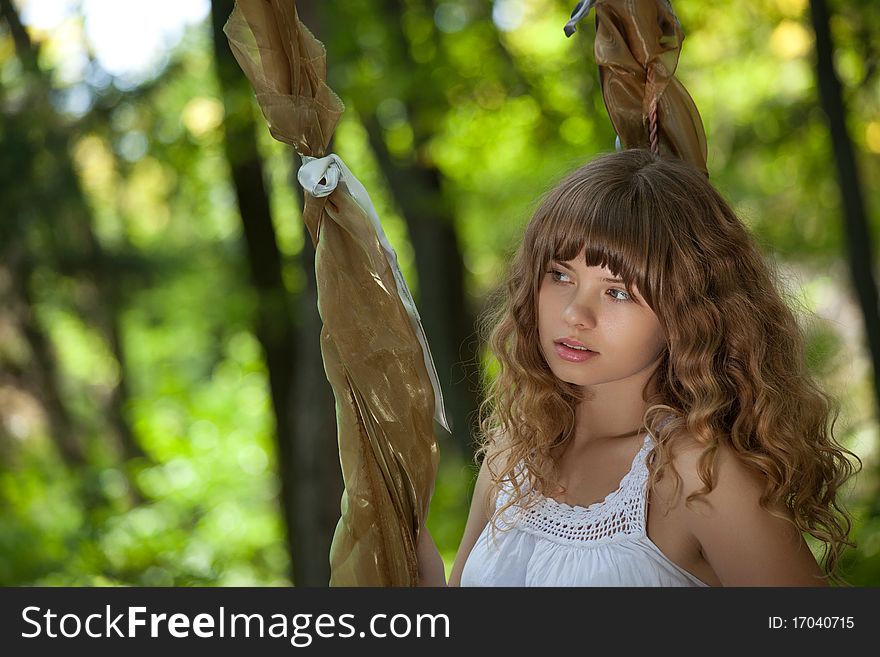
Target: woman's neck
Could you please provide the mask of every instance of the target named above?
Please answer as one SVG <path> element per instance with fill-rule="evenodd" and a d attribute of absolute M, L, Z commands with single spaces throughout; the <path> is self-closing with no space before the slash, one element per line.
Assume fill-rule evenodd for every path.
<path fill-rule="evenodd" d="M 585 396 L 576 409 L 574 437 L 573 442 L 575 446 L 592 442 L 631 437 L 644 430 L 643 417 L 650 404 L 643 397 L 644 386 L 650 381 L 646 396 L 648 400 L 656 392 L 655 379 L 651 378 L 657 366 L 653 366 L 628 378 L 591 387 L 585 390 Z"/>

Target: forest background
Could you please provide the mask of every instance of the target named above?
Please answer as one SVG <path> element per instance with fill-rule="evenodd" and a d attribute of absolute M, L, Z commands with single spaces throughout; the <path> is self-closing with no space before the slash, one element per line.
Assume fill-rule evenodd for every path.
<path fill-rule="evenodd" d="M 298 215 L 302 204 L 293 150 L 274 141 L 221 32 L 233 0 L 0 0 L 0 585 L 324 585 L 341 492 L 333 400 L 319 354 L 312 246 Z M 455 427 L 451 436 L 438 428 L 442 463 L 427 523 L 449 567 L 461 537 L 473 484 L 474 422 L 487 355 L 475 325 L 541 195 L 572 168 L 615 144 L 592 55 L 593 17 L 569 40 L 562 29 L 573 7 L 571 0 L 314 0 L 297 2 L 302 19 L 328 48 L 329 82 L 347 106 L 332 147 L 370 191 L 420 309 Z M 810 369 L 842 406 L 834 435 L 865 464 L 843 495 L 855 522 L 842 573 L 854 586 L 880 585 L 880 503 L 878 410 L 880 359 L 876 252 L 880 230 L 880 5 L 872 0 L 673 0 L 686 35 L 677 74 L 701 111 L 708 139 L 710 176 L 753 230 L 804 324 Z M 151 38 L 155 45 L 138 61 L 136 49 Z"/>

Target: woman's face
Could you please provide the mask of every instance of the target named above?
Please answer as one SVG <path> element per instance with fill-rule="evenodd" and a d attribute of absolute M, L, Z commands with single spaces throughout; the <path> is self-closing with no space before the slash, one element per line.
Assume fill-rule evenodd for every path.
<path fill-rule="evenodd" d="M 574 260 L 566 262 L 553 261 L 547 266 L 540 285 L 538 303 L 538 326 L 541 349 L 552 372 L 561 380 L 581 386 L 594 386 L 627 379 L 642 380 L 661 355 L 666 344 L 664 334 L 656 315 L 636 290 L 632 299 L 621 282 L 606 267 L 586 266 L 583 249 Z"/>

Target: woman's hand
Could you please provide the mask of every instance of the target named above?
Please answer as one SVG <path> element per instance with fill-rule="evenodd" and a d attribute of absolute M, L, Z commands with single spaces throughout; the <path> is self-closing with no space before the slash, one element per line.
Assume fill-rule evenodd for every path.
<path fill-rule="evenodd" d="M 417 546 L 417 557 L 419 565 L 419 579 L 418 586 L 446 586 L 445 571 L 445 566 L 439 551 L 435 544 L 427 526 L 423 525 L 421 529 Z"/>

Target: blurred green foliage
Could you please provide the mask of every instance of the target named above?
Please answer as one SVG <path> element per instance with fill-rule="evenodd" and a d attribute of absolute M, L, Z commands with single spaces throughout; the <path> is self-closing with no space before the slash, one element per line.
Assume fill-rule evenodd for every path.
<path fill-rule="evenodd" d="M 214 75 L 208 22 L 189 30 L 151 80 L 117 89 L 107 75 L 66 81 L 53 74 L 64 63 L 59 41 L 77 30 L 76 18 L 63 34 L 30 32 L 42 51 L 40 66 L 53 81 L 51 112 L 23 114 L 19 109 L 37 83 L 19 63 L 9 31 L 0 27 L 0 165 L 4 222 L 13 221 L 33 272 L 29 282 L 36 322 L 47 333 L 59 368 L 60 394 L 86 438 L 87 465 L 74 469 L 60 459 L 36 394 L 6 375 L 0 381 L 0 584 L 286 585 L 288 568 L 266 367 L 252 330 L 255 302 L 244 259 L 240 222 L 222 146 L 223 109 Z M 440 170 L 463 248 L 468 299 L 479 312 L 541 194 L 575 165 L 614 146 L 591 55 L 593 27 L 590 18 L 571 40 L 561 30 L 574 3 L 555 0 L 473 0 L 377 2 L 324 2 L 316 33 L 328 45 L 331 83 L 348 106 L 333 146 L 370 191 L 408 280 L 417 294 L 414 257 L 403 222 L 360 121 L 365 114 L 377 116 L 390 152 L 403 162 L 430 162 Z M 857 517 L 845 575 L 854 585 L 880 584 L 880 505 L 876 491 L 878 431 L 860 319 L 848 286 L 839 196 L 825 119 L 818 106 L 807 0 L 674 0 L 686 36 L 678 75 L 695 99 L 707 129 L 711 178 L 751 226 L 804 315 L 810 367 L 843 406 L 835 435 L 866 462 L 845 500 Z M 67 156 L 73 164 L 97 239 L 112 264 L 128 394 L 124 414 L 146 456 L 122 460 L 108 438 L 107 399 L 119 382 L 121 365 L 88 311 L 101 300 L 63 258 L 76 255 L 54 229 L 58 211 L 77 190 L 42 180 Z M 880 6 L 863 0 L 832 3 L 838 63 L 874 235 L 880 235 L 880 83 L 877 76 Z M 296 258 L 303 245 L 289 153 L 260 126 L 259 135 L 288 292 L 298 295 L 304 280 Z M 475 469 L 446 443 L 428 523 L 449 567 L 463 530 Z M 0 371 L 25 372 L 32 357 L 11 303 L 0 310 Z M 87 111 L 72 112 L 63 99 L 74 87 L 88 93 Z M 60 147 L 45 138 L 50 120 L 69 140 Z M 14 282 L 0 276 L 0 298 L 9 299 Z"/>

